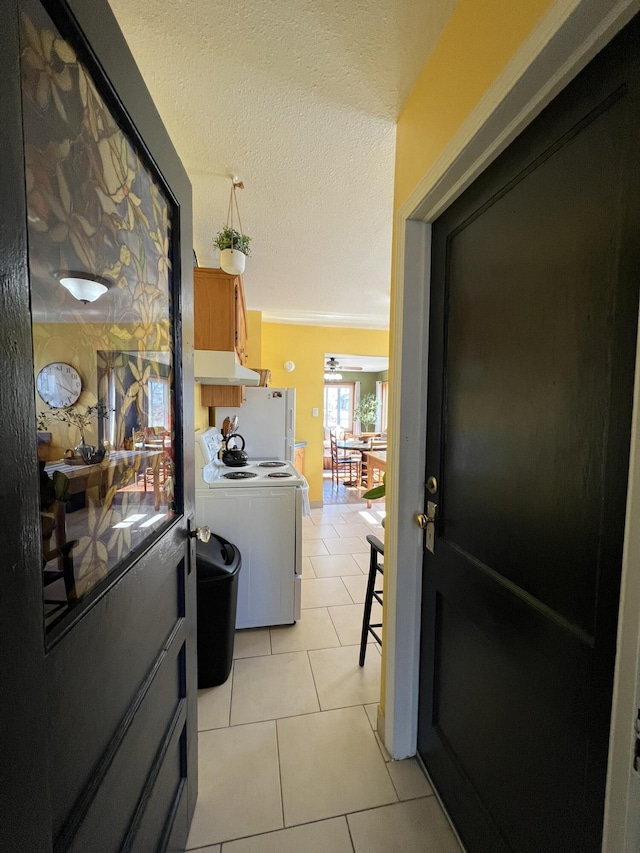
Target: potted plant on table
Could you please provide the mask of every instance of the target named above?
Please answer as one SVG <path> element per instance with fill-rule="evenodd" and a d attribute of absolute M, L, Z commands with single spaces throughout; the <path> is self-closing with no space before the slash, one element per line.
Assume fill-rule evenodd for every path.
<path fill-rule="evenodd" d="M 98 448 L 93 445 L 87 445 L 85 438 L 85 432 L 95 414 L 101 418 L 108 418 L 108 409 L 101 401 L 93 405 L 88 406 L 83 410 L 75 405 L 71 405 L 59 408 L 50 405 L 48 411 L 38 413 L 38 430 L 43 430 L 52 421 L 57 421 L 77 428 L 80 434 L 80 444 L 75 447 L 75 455 L 81 458 L 87 464 L 101 462 L 105 454 L 104 448 Z"/>
<path fill-rule="evenodd" d="M 364 395 L 354 410 L 354 419 L 360 422 L 361 426 L 365 427 L 369 426 L 374 430 L 378 409 L 380 403 L 372 392 Z"/>

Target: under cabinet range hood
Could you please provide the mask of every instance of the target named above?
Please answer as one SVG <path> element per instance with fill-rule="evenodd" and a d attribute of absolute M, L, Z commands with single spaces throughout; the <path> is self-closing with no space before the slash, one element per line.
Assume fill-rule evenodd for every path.
<path fill-rule="evenodd" d="M 194 367 L 195 381 L 204 385 L 234 385 L 257 386 L 260 380 L 260 374 L 243 366 L 238 363 L 235 352 L 229 351 L 207 350 L 195 350 Z"/>

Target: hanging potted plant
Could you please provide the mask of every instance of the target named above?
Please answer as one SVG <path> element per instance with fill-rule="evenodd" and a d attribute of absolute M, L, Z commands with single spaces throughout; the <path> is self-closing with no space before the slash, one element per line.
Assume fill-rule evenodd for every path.
<path fill-rule="evenodd" d="M 239 232 L 226 224 L 218 233 L 214 239 L 214 247 L 220 250 L 221 254 L 220 259 L 220 266 L 224 271 L 234 275 L 241 275 L 244 271 L 246 258 L 250 253 L 249 245 L 251 238 Z"/>
<path fill-rule="evenodd" d="M 236 188 L 244 189 L 244 184 L 236 178 L 232 178 L 232 184 L 226 225 L 219 231 L 213 241 L 214 247 L 220 250 L 220 267 L 226 272 L 233 275 L 240 275 L 244 272 L 246 259 L 250 252 L 249 245 L 251 238 L 243 233 L 236 195 Z M 234 228 L 234 206 L 237 214 L 239 231 Z"/>

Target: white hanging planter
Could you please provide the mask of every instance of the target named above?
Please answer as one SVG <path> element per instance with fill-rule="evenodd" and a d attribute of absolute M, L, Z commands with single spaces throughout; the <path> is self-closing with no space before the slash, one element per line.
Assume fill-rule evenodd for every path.
<path fill-rule="evenodd" d="M 222 270 L 232 275 L 240 275 L 245 271 L 246 258 L 245 254 L 239 250 L 229 248 L 221 251 L 220 258 L 220 265 Z"/>
<path fill-rule="evenodd" d="M 249 246 L 251 238 L 243 233 L 236 195 L 236 189 L 243 189 L 244 185 L 238 178 L 232 177 L 232 182 L 227 219 L 225 226 L 218 233 L 213 241 L 214 247 L 220 250 L 220 266 L 222 270 L 232 275 L 240 275 L 245 271 L 246 257 L 250 253 Z M 234 205 L 237 215 L 239 231 L 234 229 Z"/>

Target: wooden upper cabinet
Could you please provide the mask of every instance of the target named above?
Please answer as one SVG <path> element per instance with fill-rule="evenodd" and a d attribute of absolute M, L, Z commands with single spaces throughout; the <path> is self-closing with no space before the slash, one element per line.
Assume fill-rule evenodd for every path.
<path fill-rule="evenodd" d="M 247 360 L 247 334 L 246 309 L 242 277 L 230 275 L 219 269 L 196 267 L 194 271 L 195 343 L 195 350 L 215 350 L 236 351 L 240 363 L 245 364 Z"/>
<path fill-rule="evenodd" d="M 247 332 L 246 309 L 242 277 L 230 275 L 219 269 L 196 267 L 194 271 L 195 350 L 210 350 L 235 351 L 240 364 L 244 365 L 247 360 Z M 244 386 L 202 385 L 200 393 L 202 406 L 240 406 L 244 401 Z"/>

